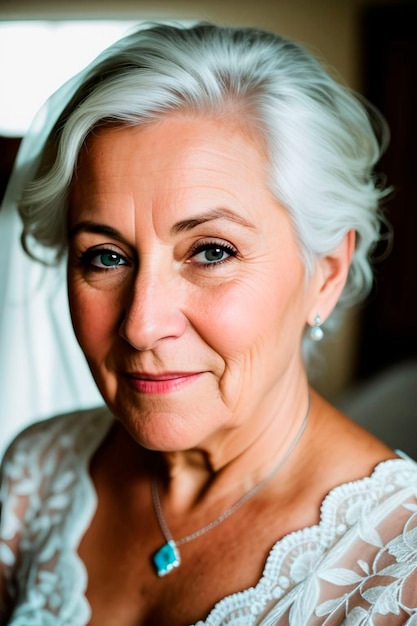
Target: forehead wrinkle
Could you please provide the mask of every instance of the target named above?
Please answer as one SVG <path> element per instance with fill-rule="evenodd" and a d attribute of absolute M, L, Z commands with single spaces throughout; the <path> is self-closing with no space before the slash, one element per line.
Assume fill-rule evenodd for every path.
<path fill-rule="evenodd" d="M 236 173 L 228 170 L 227 163 L 234 164 L 238 179 L 246 180 L 251 179 L 256 186 L 266 187 L 265 172 L 265 157 L 259 145 L 252 139 L 248 142 L 238 129 L 225 127 L 227 137 L 222 137 L 219 145 L 210 142 L 210 137 L 197 135 L 188 138 L 186 145 L 181 147 L 174 143 L 171 150 L 146 152 L 142 157 L 142 164 L 128 158 L 124 150 L 111 151 L 111 155 L 124 162 L 124 172 L 118 174 L 123 189 L 123 177 L 130 174 L 145 192 L 145 198 L 138 198 L 132 193 L 131 201 L 136 210 L 130 210 L 135 215 L 126 215 L 125 219 L 132 229 L 137 240 L 144 226 L 140 217 L 143 211 L 149 212 L 150 221 L 146 228 L 157 232 L 161 216 L 166 225 L 167 210 L 180 208 L 185 211 L 184 219 L 178 221 L 170 230 L 175 233 L 189 230 L 205 222 L 221 219 L 236 223 L 253 230 L 257 229 L 249 220 L 239 194 L 240 186 L 231 187 L 221 184 L 235 179 Z M 103 166 L 101 157 L 107 152 L 106 145 L 102 145 L 99 139 L 89 157 L 93 157 L 93 171 L 97 165 Z M 100 172 L 101 184 L 106 188 L 113 183 L 115 175 L 112 170 L 113 159 L 109 159 L 104 177 Z M 208 193 L 207 201 L 200 207 L 204 210 L 196 214 L 192 211 L 193 197 L 196 192 L 199 197 Z M 216 198 L 216 190 L 231 196 L 232 206 L 237 201 L 238 205 L 236 213 L 225 208 L 221 196 Z M 239 134 L 243 140 L 243 145 L 238 140 L 235 152 L 229 153 L 229 139 L 239 138 Z M 149 183 L 149 178 L 156 175 L 161 179 L 155 179 L 156 188 Z M 144 201 L 144 205 L 140 207 L 135 203 Z M 166 141 L 167 149 L 171 141 Z"/>
<path fill-rule="evenodd" d="M 228 220 L 248 228 L 255 230 L 256 226 L 239 215 L 225 208 L 216 208 L 180 221 L 175 224 L 171 229 L 171 234 L 176 234 L 188 231 L 204 223 L 216 220 L 223 219 Z"/>
<path fill-rule="evenodd" d="M 191 169 L 195 169 L 195 158 L 200 155 L 204 159 L 199 168 L 203 170 L 207 173 L 213 173 L 217 176 L 220 170 L 223 174 L 227 174 L 221 164 L 223 162 L 230 162 L 238 165 L 241 169 L 249 172 L 252 178 L 254 176 L 261 178 L 266 175 L 268 167 L 267 161 L 256 145 L 245 145 L 240 147 L 237 153 L 231 154 L 227 152 L 228 145 L 225 141 L 226 150 L 222 150 L 216 146 L 200 146 L 194 147 L 184 154 L 179 156 L 179 160 L 182 169 L 186 170 Z M 258 158 L 256 159 L 258 172 L 254 172 L 253 165 L 253 160 L 249 163 L 248 155 L 255 153 Z"/>

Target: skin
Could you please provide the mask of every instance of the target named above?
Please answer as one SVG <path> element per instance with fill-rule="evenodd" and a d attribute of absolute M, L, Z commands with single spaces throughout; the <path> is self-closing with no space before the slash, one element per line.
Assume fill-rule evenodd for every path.
<path fill-rule="evenodd" d="M 265 428 L 288 429 L 288 419 L 276 419 L 278 413 L 291 414 L 298 426 L 307 406 L 307 385 L 300 353 L 301 337 L 308 319 L 325 306 L 317 298 L 327 267 L 318 267 L 306 289 L 304 267 L 287 212 L 277 203 L 266 187 L 266 162 L 258 146 L 239 130 L 208 120 L 169 119 L 145 129 L 109 131 L 96 136 L 81 159 L 71 194 L 69 287 L 70 303 L 75 331 L 104 398 L 138 443 L 149 449 L 172 451 L 203 449 L 214 469 L 218 470 L 259 437 Z M 190 372 L 200 375 L 193 383 L 171 394 L 137 393 L 127 376 L 132 373 Z M 208 253 L 195 248 L 209 244 L 226 246 L 220 264 L 204 265 Z M 119 234 L 112 236 L 94 233 L 87 222 L 113 228 Z M 117 256 L 112 267 L 102 268 L 102 254 L 109 250 Z M 204 222 L 195 226 L 180 225 L 200 217 Z M 219 218 L 210 219 L 212 211 L 219 211 Z"/>
<path fill-rule="evenodd" d="M 300 349 L 302 334 L 318 313 L 325 321 L 343 289 L 354 245 L 354 233 L 348 233 L 336 251 L 318 260 L 314 273 L 306 280 L 304 265 L 289 216 L 267 189 L 267 162 L 260 143 L 235 123 L 206 118 L 171 116 L 143 128 L 97 130 L 81 154 L 70 196 L 68 285 L 74 329 L 102 395 L 118 422 L 93 461 L 91 471 L 100 504 L 79 549 L 89 574 L 88 598 L 93 609 L 93 624 L 185 624 L 202 619 L 219 598 L 256 583 L 271 545 L 287 532 L 317 522 L 321 500 L 330 488 L 342 481 L 366 476 L 377 462 L 395 454 L 347 420 L 310 390 L 311 410 L 307 428 L 297 449 L 259 495 L 215 530 L 183 546 L 183 563 L 175 575 L 159 581 L 149 567 L 148 555 L 162 543 L 150 496 L 150 477 L 157 473 L 163 509 L 174 537 L 182 537 L 213 520 L 276 467 L 298 433 L 307 410 L 309 389 Z M 236 532 L 245 536 L 245 555 L 235 545 Z M 101 609 L 103 597 L 112 599 L 112 616 Z M 192 584 L 195 593 L 184 604 L 184 590 Z M 123 580 L 123 590 L 115 590 L 114 580 Z M 198 568 L 203 553 L 206 559 L 200 575 Z M 123 510 L 123 521 L 114 513 Z"/>

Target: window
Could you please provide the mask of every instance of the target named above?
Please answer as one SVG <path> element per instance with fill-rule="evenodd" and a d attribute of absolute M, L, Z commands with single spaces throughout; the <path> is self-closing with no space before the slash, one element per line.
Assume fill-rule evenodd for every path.
<path fill-rule="evenodd" d="M 139 23 L 131 21 L 84 20 L 84 21 L 3 21 L 0 25 L 0 135 L 18 137 L 24 135 L 34 116 L 45 100 L 66 80 L 78 72 L 104 48 L 134 28 Z"/>

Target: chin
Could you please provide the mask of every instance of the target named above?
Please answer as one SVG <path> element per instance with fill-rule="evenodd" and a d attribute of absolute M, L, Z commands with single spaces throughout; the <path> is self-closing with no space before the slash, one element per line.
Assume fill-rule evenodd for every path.
<path fill-rule="evenodd" d="M 192 419 L 188 419 L 178 413 L 170 411 L 140 411 L 136 413 L 124 410 L 112 410 L 118 420 L 125 428 L 131 437 L 140 445 L 149 450 L 164 452 L 170 452 L 183 451 L 198 447 L 208 434 L 201 432 L 201 422 L 192 423 Z"/>

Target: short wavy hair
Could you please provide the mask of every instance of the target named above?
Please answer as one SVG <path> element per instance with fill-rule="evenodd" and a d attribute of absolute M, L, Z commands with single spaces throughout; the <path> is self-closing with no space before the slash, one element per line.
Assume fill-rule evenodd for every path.
<path fill-rule="evenodd" d="M 356 246 L 346 285 L 338 305 L 351 305 L 366 295 L 372 283 L 370 256 L 379 238 L 382 223 L 381 200 L 387 193 L 373 170 L 386 144 L 388 132 L 383 118 L 362 99 L 332 77 L 320 62 L 302 46 L 276 34 L 256 29 L 223 27 L 203 23 L 189 27 L 161 24 L 150 25 L 127 36 L 109 48 L 105 55 L 92 66 L 57 121 L 45 145 L 38 173 L 23 192 L 19 207 L 24 226 L 23 240 L 26 251 L 32 238 L 39 244 L 54 249 L 57 260 L 65 255 L 67 243 L 67 199 L 79 152 L 89 134 L 98 127 L 108 125 L 145 125 L 172 112 L 184 112 L 207 116 L 234 116 L 254 131 L 265 147 L 270 166 L 269 185 L 276 198 L 289 211 L 308 273 L 314 267 L 315 259 L 335 249 L 349 229 L 356 230 Z"/>

